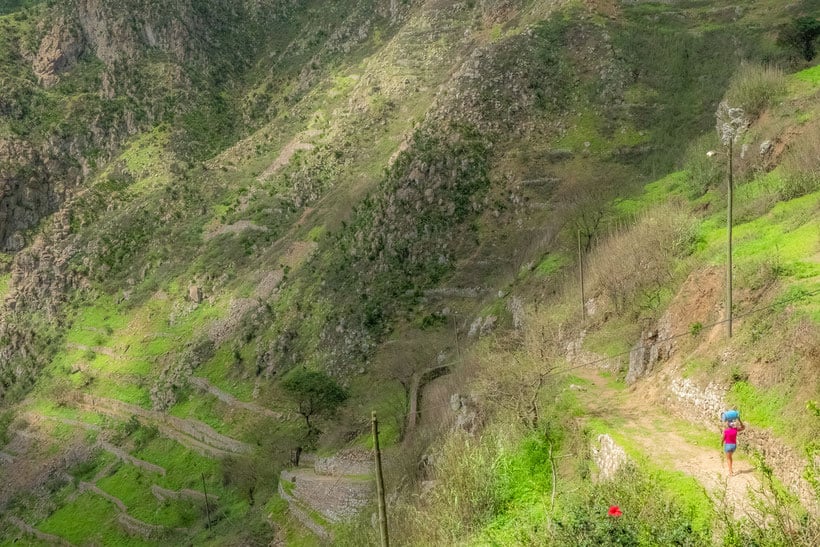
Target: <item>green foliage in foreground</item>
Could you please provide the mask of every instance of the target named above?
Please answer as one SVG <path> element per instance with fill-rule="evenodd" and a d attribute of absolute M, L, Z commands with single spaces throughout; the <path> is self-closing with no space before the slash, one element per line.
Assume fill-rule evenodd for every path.
<path fill-rule="evenodd" d="M 586 442 L 584 431 L 563 429 L 557 424 L 551 424 L 548 433 L 532 431 L 516 441 L 512 433 L 488 432 L 478 439 L 452 438 L 437 458 L 435 487 L 425 495 L 422 513 L 417 506 L 393 511 L 397 531 L 410 545 L 447 544 L 486 545 L 638 545 L 709 545 L 715 516 L 702 489 L 690 478 L 627 465 L 612 479 L 595 482 L 589 480 L 589 456 L 585 451 L 577 452 Z M 623 515 L 615 517 L 608 514 L 612 506 L 618 506 Z M 347 530 L 345 537 L 359 537 Z"/>
<path fill-rule="evenodd" d="M 707 545 L 710 541 L 710 527 L 695 528 L 694 515 L 675 496 L 668 483 L 659 476 L 628 467 L 610 480 L 593 484 L 588 484 L 562 502 L 559 515 L 552 529 L 548 534 L 549 539 L 539 544 L 584 545 L 631 545 L 654 546 L 685 545 Z M 609 511 L 615 505 L 621 510 L 622 516 L 610 516 Z"/>

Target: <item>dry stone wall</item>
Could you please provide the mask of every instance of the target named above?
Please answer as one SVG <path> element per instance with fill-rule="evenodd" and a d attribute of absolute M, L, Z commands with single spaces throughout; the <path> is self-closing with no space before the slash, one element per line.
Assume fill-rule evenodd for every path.
<path fill-rule="evenodd" d="M 316 473 L 322 475 L 334 476 L 357 475 L 368 475 L 373 472 L 374 465 L 372 453 L 368 450 L 355 448 L 340 451 L 332 456 L 324 458 L 320 457 L 316 458 L 314 466 Z"/>
<path fill-rule="evenodd" d="M 617 473 L 628 461 L 628 457 L 623 448 L 616 444 L 612 437 L 607 434 L 599 434 L 591 449 L 592 459 L 598 469 L 598 479 L 603 481 L 612 479 Z"/>

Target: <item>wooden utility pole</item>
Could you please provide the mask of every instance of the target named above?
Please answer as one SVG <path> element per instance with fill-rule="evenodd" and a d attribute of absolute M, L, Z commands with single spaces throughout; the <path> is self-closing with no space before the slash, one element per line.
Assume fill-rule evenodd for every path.
<path fill-rule="evenodd" d="M 728 195 L 727 218 L 727 292 L 726 296 L 727 314 L 727 334 L 730 339 L 732 336 L 732 332 L 733 312 L 732 308 L 733 302 L 733 288 L 732 257 L 733 253 L 732 238 L 733 212 L 733 143 L 734 135 L 730 135 L 728 149 L 729 154 L 728 161 Z"/>
<path fill-rule="evenodd" d="M 584 323 L 586 319 L 585 298 L 584 276 L 583 259 L 581 240 L 581 231 L 579 228 L 577 232 L 578 248 L 579 278 L 580 282 L 581 300 L 582 320 Z"/>
<path fill-rule="evenodd" d="M 210 529 L 211 524 L 211 520 L 209 506 L 207 493 L 207 489 L 205 481 L 204 473 L 202 473 L 201 476 L 203 484 L 203 489 L 205 498 L 206 512 L 208 521 L 206 528 Z"/>
<path fill-rule="evenodd" d="M 387 523 L 386 504 L 385 499 L 381 457 L 379 445 L 377 416 L 375 411 L 372 411 L 372 431 L 374 447 L 378 503 L 379 521 L 381 541 L 382 547 L 389 547 L 389 541 Z"/>

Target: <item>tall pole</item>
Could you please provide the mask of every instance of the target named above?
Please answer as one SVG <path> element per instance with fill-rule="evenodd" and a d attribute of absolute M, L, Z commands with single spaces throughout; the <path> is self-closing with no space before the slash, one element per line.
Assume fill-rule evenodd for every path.
<path fill-rule="evenodd" d="M 389 547 L 389 541 L 387 523 L 386 508 L 382 468 L 378 434 L 378 425 L 376 412 L 372 410 L 372 431 L 374 446 L 376 469 L 376 475 L 378 502 L 379 521 L 381 541 L 382 547 Z"/>
<path fill-rule="evenodd" d="M 583 258 L 581 240 L 581 232 L 580 227 L 577 232 L 578 248 L 579 275 L 581 295 L 581 302 L 582 320 L 584 323 L 586 319 L 585 298 L 584 275 L 583 262 Z"/>
<path fill-rule="evenodd" d="M 733 203 L 733 134 L 729 139 L 729 156 L 728 165 L 729 169 L 728 178 L 728 195 L 727 218 L 727 252 L 728 256 L 727 261 L 727 293 L 726 297 L 727 305 L 727 334 L 730 339 L 732 336 L 732 323 L 733 319 L 732 300 L 732 294 L 733 290 L 732 283 L 733 279 L 732 268 L 732 257 L 733 253 L 732 246 Z"/>

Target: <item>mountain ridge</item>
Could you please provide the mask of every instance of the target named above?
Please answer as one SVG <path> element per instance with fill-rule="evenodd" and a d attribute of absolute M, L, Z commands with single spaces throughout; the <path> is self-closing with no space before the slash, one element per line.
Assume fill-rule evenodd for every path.
<path fill-rule="evenodd" d="M 715 220 L 692 220 L 688 199 L 706 216 L 720 210 L 721 163 L 705 163 L 716 109 L 743 58 L 796 62 L 774 44 L 776 26 L 810 8 L 810 2 L 775 10 L 764 0 L 742 8 L 722 2 L 361 2 L 329 6 L 320 2 L 165 3 L 134 0 L 114 7 L 87 0 L 58 6 L 48 1 L 1 16 L 14 39 L 2 46 L 15 52 L 0 67 L 13 85 L 0 96 L 3 203 L 18 203 L 23 192 L 50 196 L 44 204 L 8 209 L 5 244 L 0 360 L 6 441 L 21 448 L 26 416 L 46 416 L 40 442 L 56 447 L 56 438 L 78 449 L 57 466 L 74 478 L 24 472 L 2 501 L 46 533 L 61 531 L 70 542 L 125 541 L 129 526 L 91 490 L 73 498 L 67 492 L 101 472 L 101 490 L 125 503 L 128 518 L 185 532 L 192 541 L 256 541 L 282 534 L 311 543 L 284 519 L 274 484 L 293 447 L 318 443 L 320 450 L 367 443 L 369 406 L 385 416 L 386 445 L 406 446 L 407 384 L 415 373 L 449 360 L 461 363 L 448 378 L 471 378 L 487 337 L 494 330 L 513 347 L 527 337 L 530 307 L 552 306 L 569 326 L 576 323 L 566 304 L 552 300 L 571 279 L 576 241 L 590 254 L 630 227 L 648 201 L 675 194 L 681 211 L 660 212 L 662 219 L 687 216 L 680 246 L 665 256 L 638 249 L 661 266 L 647 286 L 606 288 L 605 278 L 623 264 L 594 263 L 593 289 L 604 318 L 589 348 L 607 355 L 642 336 L 634 325 L 652 322 L 665 306 L 686 250 L 716 245 Z M 278 383 L 300 366 L 324 372 L 353 396 L 319 438 L 305 438 L 297 422 L 273 416 L 290 400 Z M 751 154 L 737 164 L 746 196 L 743 222 L 811 189 L 811 180 L 788 197 L 760 183 L 787 184 L 765 174 L 797 157 L 795 141 L 776 130 L 750 137 Z M 157 506 L 153 490 L 199 489 L 204 483 L 224 501 L 218 522 L 206 530 L 198 503 Z M 177 442 L 171 424 L 186 424 L 253 449 L 223 458 L 208 457 Z M 811 280 L 812 263 L 790 247 L 779 253 L 786 269 L 742 265 L 743 306 L 757 284 L 800 267 Z M 80 450 L 105 442 L 169 473 L 141 475 L 127 460 L 108 468 L 110 453 Z M 85 506 L 106 523 L 100 531 L 68 529 L 63 519 Z M 779 110 L 786 126 L 797 116 L 807 132 L 816 125 L 810 103 L 795 102 L 792 111 Z M 48 450 L 30 446 L 12 454 L 18 465 L 46 466 Z M 434 437 L 422 394 L 420 440 Z M 94 408 L 89 399 L 119 405 L 117 413 Z M 241 514 L 251 528 L 239 531 L 231 522 Z M 439 441 L 407 448 L 425 462 L 421 452 Z M 765 139 L 775 154 L 753 154 Z M 428 471 L 407 473 L 411 484 Z M 686 174 L 662 176 L 683 165 Z M 640 188 L 658 178 L 654 192 Z"/>

